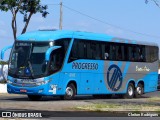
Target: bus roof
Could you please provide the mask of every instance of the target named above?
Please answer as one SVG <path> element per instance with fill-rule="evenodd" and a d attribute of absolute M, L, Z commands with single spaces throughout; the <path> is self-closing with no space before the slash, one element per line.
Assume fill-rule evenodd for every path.
<path fill-rule="evenodd" d="M 74 31 L 64 30 L 38 30 L 40 31 L 36 31 L 28 32 L 17 37 L 17 41 L 36 41 L 38 42 L 51 41 L 64 38 L 74 38 L 72 37 L 79 39 L 86 39 L 91 40 L 106 41 L 122 43 L 129 43 L 134 44 L 149 45 L 158 46 L 158 44 L 151 42 L 131 40 L 120 38 L 112 36 L 106 35 L 108 34 L 103 34 L 87 32 Z"/>

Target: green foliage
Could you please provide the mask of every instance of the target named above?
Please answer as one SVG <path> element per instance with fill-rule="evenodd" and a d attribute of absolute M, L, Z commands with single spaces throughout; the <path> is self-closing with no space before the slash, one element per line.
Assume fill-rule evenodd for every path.
<path fill-rule="evenodd" d="M 156 6 L 160 7 L 159 1 L 157 0 L 145 0 L 145 2 L 147 5 L 149 1 L 150 1 L 154 2 Z"/>
<path fill-rule="evenodd" d="M 5 80 L 1 80 L 3 81 L 0 81 L 1 84 L 6 84 L 8 82 Z"/>
<path fill-rule="evenodd" d="M 0 61 L 0 65 L 3 65 L 8 64 L 8 61 Z"/>
<path fill-rule="evenodd" d="M 47 17 L 45 16 L 49 13 L 46 11 L 48 7 L 46 6 L 48 5 L 44 5 L 44 6 L 40 4 L 40 0 L 3 0 L 0 4 L 0 10 L 3 11 L 7 12 L 9 10 L 14 11 L 12 12 L 17 11 L 19 11 L 22 15 L 23 13 L 25 20 L 24 18 L 24 22 L 26 22 L 27 18 L 26 19 L 27 13 L 33 13 L 33 14 L 37 13 L 41 13 L 43 17 Z"/>
<path fill-rule="evenodd" d="M 24 19 L 23 20 L 25 24 L 23 29 L 21 33 L 22 34 L 26 32 L 28 25 L 33 14 L 40 13 L 42 14 L 42 17 L 46 17 L 49 13 L 47 12 L 48 6 L 46 5 L 42 5 L 40 4 L 40 0 L 3 0 L 1 1 L 0 2 L 0 11 L 2 11 L 6 12 L 11 11 L 12 15 L 12 28 L 13 32 L 14 40 L 16 40 L 17 28 L 17 24 L 16 19 L 17 13 L 18 13 L 22 14 Z"/>

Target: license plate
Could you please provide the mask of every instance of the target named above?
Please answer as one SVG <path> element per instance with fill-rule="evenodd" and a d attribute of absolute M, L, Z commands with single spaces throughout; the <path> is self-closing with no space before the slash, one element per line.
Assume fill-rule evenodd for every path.
<path fill-rule="evenodd" d="M 27 90 L 21 89 L 20 92 L 27 92 Z"/>

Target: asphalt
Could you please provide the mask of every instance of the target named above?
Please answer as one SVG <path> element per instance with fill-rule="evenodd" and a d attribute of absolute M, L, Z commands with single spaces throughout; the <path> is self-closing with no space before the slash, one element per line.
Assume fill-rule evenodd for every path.
<path fill-rule="evenodd" d="M 58 97 L 42 97 L 44 98 L 40 101 L 29 101 L 26 95 L 22 95 L 6 94 L 0 94 L 0 111 L 14 111 L 31 112 L 44 112 L 48 114 L 49 114 L 49 112 L 53 113 L 56 112 L 60 115 L 57 117 L 54 117 L 50 116 L 46 119 L 56 119 L 60 120 L 67 119 L 73 120 L 72 119 L 82 120 L 87 118 L 87 120 L 102 119 L 108 120 L 108 117 L 85 117 L 81 116 L 69 118 L 71 117 L 69 115 L 67 118 L 63 116 L 64 115 L 72 114 L 70 115 L 73 116 L 78 113 L 74 113 L 74 109 L 71 109 L 78 106 L 88 105 L 98 103 L 111 103 L 130 104 L 136 104 L 134 105 L 141 104 L 147 104 L 145 103 L 152 105 L 160 106 L 160 102 L 151 102 L 146 99 L 154 97 L 160 97 L 160 91 L 155 92 L 149 93 L 143 95 L 142 98 L 136 99 L 123 99 L 118 96 L 114 96 L 110 99 L 96 99 L 91 96 L 88 95 L 84 96 L 75 96 L 77 97 L 73 100 L 72 101 L 62 100 Z M 118 119 L 125 119 L 124 120 L 129 118 L 131 117 L 114 117 L 115 120 Z M 143 118 L 144 120 L 148 120 L 148 118 Z M 61 114 L 58 112 L 61 111 L 63 112 Z M 138 119 L 134 117 L 133 117 L 132 119 Z M 65 113 L 65 112 L 69 112 L 70 113 Z M 59 118 L 61 115 L 62 117 Z M 158 118 L 153 118 L 156 119 Z"/>

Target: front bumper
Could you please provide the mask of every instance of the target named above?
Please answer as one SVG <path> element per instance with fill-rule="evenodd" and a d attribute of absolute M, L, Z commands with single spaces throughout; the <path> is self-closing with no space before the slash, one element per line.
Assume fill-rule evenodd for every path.
<path fill-rule="evenodd" d="M 20 94 L 35 95 L 45 95 L 43 96 L 47 95 L 48 96 L 53 95 L 51 96 L 56 95 L 62 95 L 62 93 L 56 89 L 55 88 L 54 92 L 51 91 L 53 91 L 50 86 L 49 84 L 41 85 L 39 86 L 29 87 L 15 86 L 11 84 L 7 84 L 7 89 L 8 93 L 15 94 Z"/>

